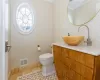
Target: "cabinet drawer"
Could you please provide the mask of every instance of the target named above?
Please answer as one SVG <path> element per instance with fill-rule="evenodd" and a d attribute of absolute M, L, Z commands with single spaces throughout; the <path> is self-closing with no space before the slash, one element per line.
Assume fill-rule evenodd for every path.
<path fill-rule="evenodd" d="M 85 79 L 82 75 L 80 80 L 88 80 L 86 79 Z"/>
<path fill-rule="evenodd" d="M 73 75 L 73 80 L 80 80 L 81 78 L 81 76 L 77 73 L 75 73 L 74 77 Z"/>
<path fill-rule="evenodd" d="M 69 49 L 63 48 L 62 49 L 62 57 L 64 58 L 69 57 Z"/>
<path fill-rule="evenodd" d="M 79 52 L 80 56 L 79 54 L 78 60 L 79 62 L 91 68 L 94 68 L 94 56 L 90 55 L 86 53 Z"/>
<path fill-rule="evenodd" d="M 72 50 L 70 50 L 69 53 L 69 57 L 74 60 L 83 64 L 91 68 L 94 68 L 94 56 L 90 55 L 86 53 L 76 51 Z"/>
<path fill-rule="evenodd" d="M 76 72 L 80 74 L 81 72 L 81 66 L 82 64 L 76 61 L 72 60 L 70 60 L 71 63 L 70 68 L 74 70 Z"/>
<path fill-rule="evenodd" d="M 87 54 L 85 54 L 85 65 L 89 67 L 94 68 L 94 58 L 95 60 L 94 56 Z"/>
<path fill-rule="evenodd" d="M 58 61 L 60 62 L 56 62 L 55 65 L 57 75 L 59 80 L 67 80 L 68 78 L 69 72 L 69 68 L 65 66 L 62 62 Z"/>
<path fill-rule="evenodd" d="M 75 71 L 76 71 L 76 61 L 71 59 L 70 60 L 70 68 Z"/>
<path fill-rule="evenodd" d="M 64 73 L 67 79 L 69 77 L 70 69 L 68 66 L 64 66 Z"/>
<path fill-rule="evenodd" d="M 70 50 L 69 50 L 69 57 L 72 59 L 77 61 L 78 59 L 78 55 L 80 55 L 76 52 L 78 51 Z"/>
<path fill-rule="evenodd" d="M 71 68 L 69 71 L 69 76 L 68 74 L 69 79 L 71 79 L 72 80 L 75 75 L 75 70 L 74 72 Z"/>
<path fill-rule="evenodd" d="M 72 70 L 70 70 L 69 77 L 70 80 L 80 80 L 81 78 L 81 76 L 79 74 Z"/>
<path fill-rule="evenodd" d="M 92 80 L 93 76 L 93 69 L 90 68 L 86 66 L 82 65 L 81 66 L 81 75 L 87 79 L 90 80 Z"/>
<path fill-rule="evenodd" d="M 71 63 L 71 59 L 69 58 L 62 58 L 62 62 L 68 67 L 70 67 Z"/>

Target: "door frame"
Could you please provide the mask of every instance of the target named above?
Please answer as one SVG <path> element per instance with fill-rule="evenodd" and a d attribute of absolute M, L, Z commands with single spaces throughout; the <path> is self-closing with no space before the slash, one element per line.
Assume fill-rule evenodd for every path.
<path fill-rule="evenodd" d="M 4 8 L 4 4 L 5 0 L 1 0 L 0 3 L 0 80 L 6 80 L 6 76 L 5 75 L 6 73 L 5 68 L 6 70 L 5 63 L 5 32 L 4 19 L 4 11 L 5 13 Z"/>

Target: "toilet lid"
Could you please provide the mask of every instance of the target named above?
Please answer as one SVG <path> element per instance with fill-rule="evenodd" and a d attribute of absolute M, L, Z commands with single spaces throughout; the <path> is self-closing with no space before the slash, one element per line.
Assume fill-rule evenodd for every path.
<path fill-rule="evenodd" d="M 43 54 L 38 57 L 44 59 L 46 58 L 50 58 L 53 57 L 53 54 L 49 53 L 45 53 L 47 54 Z"/>

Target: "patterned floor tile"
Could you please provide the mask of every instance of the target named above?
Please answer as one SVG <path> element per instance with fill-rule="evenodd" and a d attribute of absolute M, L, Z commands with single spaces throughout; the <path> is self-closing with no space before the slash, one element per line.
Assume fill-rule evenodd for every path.
<path fill-rule="evenodd" d="M 24 76 L 20 76 L 16 79 L 19 80 L 57 80 L 56 74 L 51 75 L 46 77 L 43 76 L 42 73 L 41 69 L 36 69 L 38 70 L 35 70 L 32 72 L 28 74 L 22 75 Z"/>

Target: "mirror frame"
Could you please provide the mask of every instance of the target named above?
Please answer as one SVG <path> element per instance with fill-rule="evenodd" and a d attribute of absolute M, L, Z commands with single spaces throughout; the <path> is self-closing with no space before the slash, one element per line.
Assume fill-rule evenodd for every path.
<path fill-rule="evenodd" d="M 71 24 L 75 26 L 82 26 L 88 23 L 94 19 L 100 11 L 99 9 L 98 12 L 92 17 L 91 18 L 91 19 L 84 23 L 79 25 L 74 24 L 71 22 L 70 21 L 68 17 L 68 19 Z M 68 6 L 70 1 L 69 0 L 67 7 L 67 18 L 68 16 Z"/>

